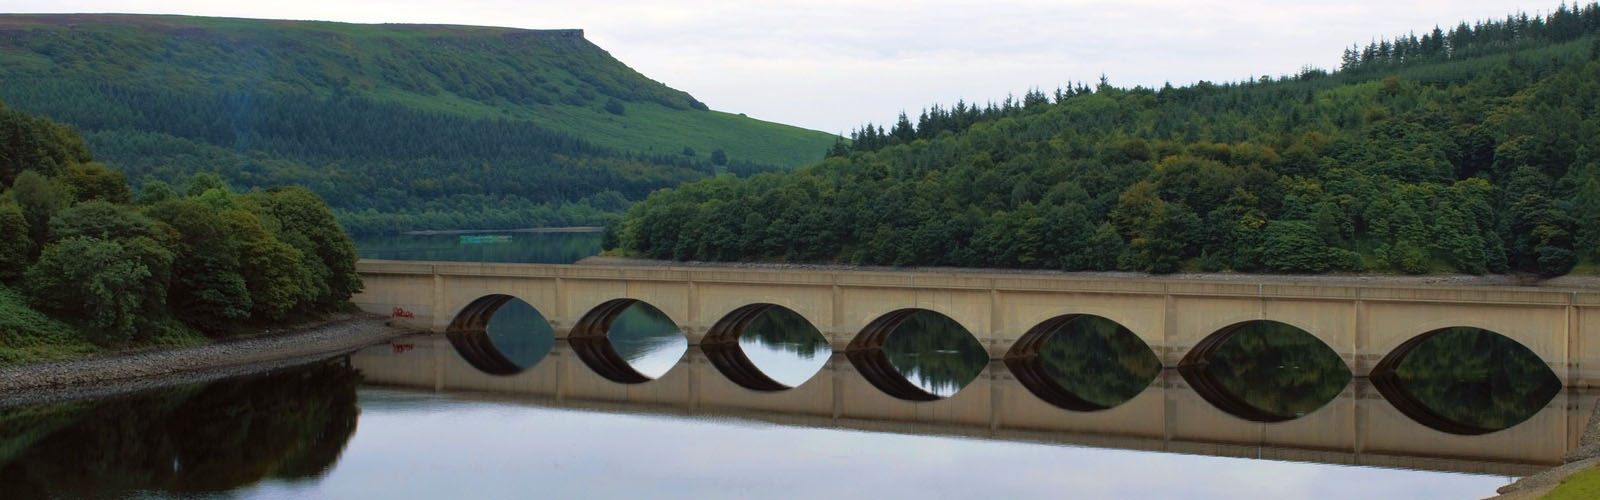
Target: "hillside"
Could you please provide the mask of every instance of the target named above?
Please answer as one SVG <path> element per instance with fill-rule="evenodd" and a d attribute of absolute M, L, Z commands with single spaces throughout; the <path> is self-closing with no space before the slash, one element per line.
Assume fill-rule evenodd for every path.
<path fill-rule="evenodd" d="M 0 15 L 0 98 L 13 107 L 80 127 L 99 158 L 121 166 L 135 181 L 183 179 L 196 170 L 216 170 L 239 188 L 302 183 L 330 199 L 348 222 L 440 229 L 459 223 L 519 225 L 556 213 L 589 218 L 656 189 L 703 176 L 723 166 L 739 173 L 784 168 L 815 161 L 835 138 L 821 133 L 710 110 L 699 100 L 642 76 L 583 38 L 581 30 L 543 30 L 427 25 L 378 25 L 137 15 Z M 561 205 L 586 200 L 582 209 Z"/>
<path fill-rule="evenodd" d="M 1545 17 L 1518 16 L 1388 39 L 1348 51 L 1339 72 L 1311 69 L 1286 77 L 1155 89 L 1080 85 L 987 106 L 934 107 L 889 127 L 868 126 L 834 148 L 825 162 L 790 173 L 713 178 L 657 193 L 632 207 L 617 236 L 623 253 L 663 259 L 1025 268 L 1072 270 L 1464 273 L 1523 271 L 1553 277 L 1600 258 L 1600 13 L 1600 4 L 1573 10 L 1564 6 Z"/>

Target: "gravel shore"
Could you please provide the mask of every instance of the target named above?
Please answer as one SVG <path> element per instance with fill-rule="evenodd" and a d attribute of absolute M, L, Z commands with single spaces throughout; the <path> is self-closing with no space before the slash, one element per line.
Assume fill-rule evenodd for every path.
<path fill-rule="evenodd" d="M 383 316 L 361 314 L 339 316 L 318 324 L 298 328 L 286 333 L 271 333 L 249 338 L 184 349 L 144 351 L 118 355 L 5 367 L 0 367 L 0 407 L 97 397 L 173 385 L 200 382 L 318 361 L 397 337 L 419 333 L 414 329 L 391 326 Z"/>

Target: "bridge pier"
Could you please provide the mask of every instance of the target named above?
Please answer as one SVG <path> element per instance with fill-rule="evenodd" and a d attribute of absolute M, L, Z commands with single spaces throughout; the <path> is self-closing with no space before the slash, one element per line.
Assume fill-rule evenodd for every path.
<path fill-rule="evenodd" d="M 1268 320 L 1286 323 L 1312 334 L 1339 354 L 1356 376 L 1367 376 L 1378 362 L 1412 338 L 1446 327 L 1477 327 L 1505 335 L 1537 354 L 1568 387 L 1600 385 L 1600 342 L 1584 340 L 1600 336 L 1600 290 L 1501 286 L 1408 286 L 1275 282 L 1210 281 L 1148 277 L 1110 279 L 1057 275 L 779 270 L 723 267 L 598 266 L 383 261 L 363 260 L 356 266 L 367 286 L 351 300 L 365 311 L 410 316 L 396 320 L 444 332 L 458 312 L 477 299 L 494 294 L 514 296 L 533 306 L 550 321 L 558 337 L 565 338 L 582 317 L 600 304 L 615 299 L 634 299 L 654 305 L 683 329 L 691 344 L 699 344 L 711 327 L 736 309 L 753 304 L 774 304 L 796 312 L 818 329 L 836 351 L 843 351 L 869 323 L 891 312 L 911 308 L 937 312 L 961 324 L 997 359 L 1002 359 L 1029 329 L 1063 315 L 1092 314 L 1118 323 L 1141 338 L 1168 367 L 1176 367 L 1191 350 L 1210 336 L 1242 321 Z"/>

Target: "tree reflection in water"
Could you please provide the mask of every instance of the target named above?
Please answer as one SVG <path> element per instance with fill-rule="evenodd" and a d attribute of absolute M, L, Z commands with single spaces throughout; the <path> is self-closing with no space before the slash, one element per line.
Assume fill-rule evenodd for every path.
<path fill-rule="evenodd" d="M 269 478 L 296 481 L 316 478 L 326 473 L 337 460 L 356 427 L 358 412 L 356 390 L 362 378 L 345 364 L 325 363 L 269 374 L 107 400 L 0 409 L 0 484 L 6 498 L 118 496 L 137 489 L 182 493 L 222 492 Z"/>
<path fill-rule="evenodd" d="M 546 357 L 553 347 L 555 341 L 553 329 L 547 319 L 533 307 L 520 299 L 514 299 L 497 309 L 486 327 L 486 335 L 493 347 L 520 370 L 530 368 Z"/>
<path fill-rule="evenodd" d="M 1378 366 L 1373 376 L 1374 383 L 1386 398 L 1419 422 L 1442 431 L 1460 434 L 1481 434 L 1511 427 L 1535 415 L 1561 391 L 1561 381 L 1532 351 L 1511 339 L 1487 330 L 1467 327 L 1457 327 L 1430 332 L 1403 346 Z"/>
<path fill-rule="evenodd" d="M 832 352 L 830 345 L 820 332 L 800 314 L 783 307 L 774 306 L 766 308 L 749 321 L 737 339 L 740 351 L 758 371 L 775 381 L 789 387 L 795 387 L 807 381 L 825 365 Z"/>
<path fill-rule="evenodd" d="M 889 335 L 882 349 L 893 368 L 908 380 L 930 394 L 946 397 L 954 394 L 977 377 L 990 360 L 987 350 L 963 327 L 953 319 L 931 311 L 920 310 L 910 313 Z"/>
<path fill-rule="evenodd" d="M 1269 422 L 1293 419 L 1318 409 L 1336 397 L 1352 379 L 1352 375 L 1339 355 L 1312 335 L 1291 325 L 1270 321 L 1249 321 L 1215 334 L 1196 348 L 1197 359 L 1186 359 L 1180 370 L 1185 378 L 1200 394 L 1219 408 L 1246 419 Z"/>
<path fill-rule="evenodd" d="M 1115 407 L 1141 393 L 1162 370 L 1161 361 L 1137 335 L 1112 320 L 1096 316 L 1083 315 L 1070 318 L 1046 338 L 1039 347 L 1035 366 L 1042 370 L 1043 374 L 1065 391 L 1099 409 Z"/>
<path fill-rule="evenodd" d="M 678 326 L 662 311 L 644 302 L 633 302 L 617 315 L 606 334 L 611 348 L 639 373 L 651 379 L 658 378 L 668 372 L 679 360 L 688 349 L 688 341 Z"/>

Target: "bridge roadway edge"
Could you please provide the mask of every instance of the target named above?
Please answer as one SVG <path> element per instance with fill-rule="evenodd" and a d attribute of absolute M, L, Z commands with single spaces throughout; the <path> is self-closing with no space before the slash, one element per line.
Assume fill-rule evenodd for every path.
<path fill-rule="evenodd" d="M 843 349 L 871 320 L 899 308 L 931 309 L 962 323 L 998 360 L 1033 326 L 1061 314 L 1095 314 L 1118 322 L 1146 341 L 1168 367 L 1174 367 L 1195 344 L 1231 324 L 1251 320 L 1277 320 L 1306 330 L 1336 351 L 1358 377 L 1368 375 L 1373 366 L 1407 340 L 1441 327 L 1472 326 L 1499 332 L 1533 350 L 1568 387 L 1600 387 L 1600 342 L 1583 340 L 1600 334 L 1600 290 L 1511 286 L 1404 286 L 1287 281 L 1261 282 L 1142 277 L 1119 279 L 1067 275 L 960 272 L 789 270 L 727 267 L 609 266 L 361 260 L 356 266 L 367 287 L 351 301 L 366 311 L 389 314 L 398 308 L 416 325 L 443 333 L 456 313 L 483 295 L 504 294 L 520 298 L 546 315 L 560 338 L 588 311 L 607 299 L 632 298 L 655 305 L 681 326 L 694 344 L 731 309 L 754 303 L 775 303 L 797 311 L 820 330 L 837 349 Z"/>

